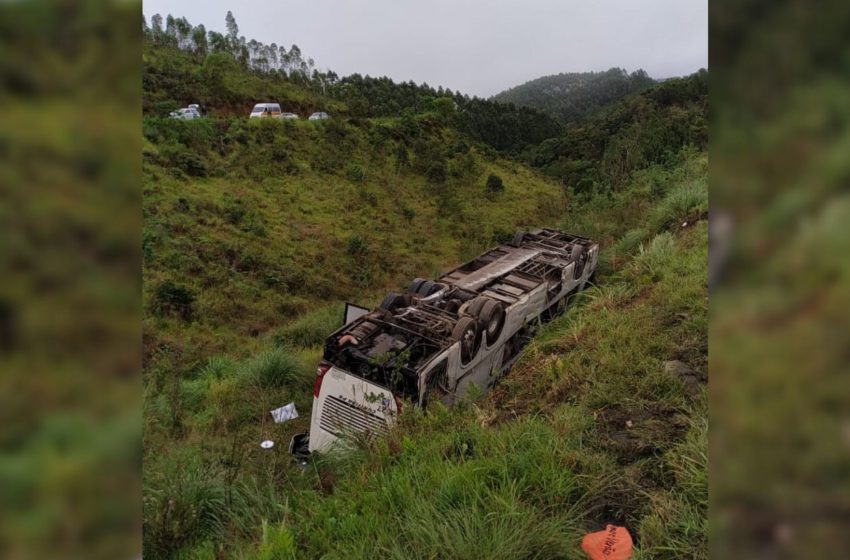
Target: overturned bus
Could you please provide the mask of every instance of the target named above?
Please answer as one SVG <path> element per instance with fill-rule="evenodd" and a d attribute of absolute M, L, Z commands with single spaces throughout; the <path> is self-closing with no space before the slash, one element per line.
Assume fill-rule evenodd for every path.
<path fill-rule="evenodd" d="M 511 366 L 536 326 L 564 312 L 571 297 L 584 288 L 597 265 L 598 243 L 549 228 L 517 233 L 513 242 L 492 249 L 432 281 L 419 278 L 410 283 L 405 293 L 390 293 L 375 311 L 362 310 L 362 314 L 328 337 L 315 379 L 310 432 L 294 437 L 289 449 L 296 455 L 328 450 L 337 439 L 354 436 L 384 435 L 405 406 L 425 406 L 437 400 L 449 406 L 466 395 L 473 385 L 485 393 Z"/>

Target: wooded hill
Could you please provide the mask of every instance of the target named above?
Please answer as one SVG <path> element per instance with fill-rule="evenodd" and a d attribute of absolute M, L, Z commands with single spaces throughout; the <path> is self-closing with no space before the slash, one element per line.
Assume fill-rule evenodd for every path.
<path fill-rule="evenodd" d="M 650 87 L 656 83 L 643 69 L 630 73 L 620 67 L 601 72 L 563 73 L 541 77 L 511 88 L 493 96 L 493 100 L 542 110 L 556 117 L 563 122 L 572 122 L 592 115 L 605 107 Z"/>

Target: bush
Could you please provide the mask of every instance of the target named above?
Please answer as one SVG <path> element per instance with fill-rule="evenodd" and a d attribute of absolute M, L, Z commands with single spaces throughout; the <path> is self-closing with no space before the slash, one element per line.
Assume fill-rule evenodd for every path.
<path fill-rule="evenodd" d="M 363 168 L 359 164 L 351 163 L 346 167 L 346 176 L 349 181 L 356 182 L 358 183 L 364 181 L 365 175 Z"/>
<path fill-rule="evenodd" d="M 434 162 L 428 168 L 426 174 L 428 181 L 435 184 L 443 184 L 447 179 L 447 173 L 446 166 L 440 162 Z"/>
<path fill-rule="evenodd" d="M 199 155 L 191 151 L 183 145 L 179 144 L 170 144 L 161 147 L 159 151 L 165 166 L 179 170 L 190 176 L 197 177 L 204 177 L 209 173 L 205 162 Z"/>
<path fill-rule="evenodd" d="M 502 178 L 499 176 L 494 174 L 490 174 L 487 180 L 486 185 L 486 193 L 491 194 L 499 193 L 504 191 L 504 186 Z"/>
<path fill-rule="evenodd" d="M 191 320 L 193 310 L 192 308 L 195 298 L 188 288 L 174 283 L 170 281 L 166 281 L 155 288 L 151 304 L 151 310 L 154 315 L 161 317 L 171 315 L 175 315 L 184 320 Z"/>
<path fill-rule="evenodd" d="M 408 223 L 411 223 L 416 216 L 416 213 L 414 209 L 408 206 L 403 206 L 401 210 L 401 214 Z"/>
<path fill-rule="evenodd" d="M 349 254 L 353 256 L 361 256 L 368 252 L 369 247 L 367 241 L 362 237 L 358 235 L 352 235 L 348 241 L 347 249 Z"/>

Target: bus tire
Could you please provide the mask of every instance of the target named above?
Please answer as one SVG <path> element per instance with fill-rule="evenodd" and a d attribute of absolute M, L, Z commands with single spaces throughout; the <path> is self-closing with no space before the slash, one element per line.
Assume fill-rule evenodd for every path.
<path fill-rule="evenodd" d="M 417 294 L 420 287 L 426 280 L 422 278 L 416 278 L 409 284 L 408 288 L 408 292 L 413 294 Z"/>
<path fill-rule="evenodd" d="M 380 305 L 380 308 L 390 312 L 392 312 L 399 308 L 404 306 L 408 303 L 404 295 L 395 293 L 389 293 L 384 299 Z"/>
<path fill-rule="evenodd" d="M 489 298 L 484 304 L 480 311 L 479 316 L 480 321 L 488 345 L 492 345 L 499 339 L 505 322 L 505 312 L 504 307 L 501 303 Z"/>
<path fill-rule="evenodd" d="M 470 362 L 478 352 L 480 345 L 480 339 L 477 322 L 471 317 L 462 317 L 456 324 L 452 332 L 452 339 L 460 343 L 461 363 L 466 364 Z"/>
<path fill-rule="evenodd" d="M 479 317 L 480 313 L 487 301 L 493 301 L 488 298 L 479 296 L 470 301 L 466 311 L 467 314 L 473 317 Z"/>

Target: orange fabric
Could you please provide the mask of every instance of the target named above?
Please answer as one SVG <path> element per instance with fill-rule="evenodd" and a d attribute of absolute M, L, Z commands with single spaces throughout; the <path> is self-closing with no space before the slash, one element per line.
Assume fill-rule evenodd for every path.
<path fill-rule="evenodd" d="M 587 553 L 591 560 L 629 560 L 632 556 L 632 539 L 628 531 L 623 527 L 611 525 L 607 525 L 606 530 L 588 534 L 582 539 L 582 549 Z"/>

